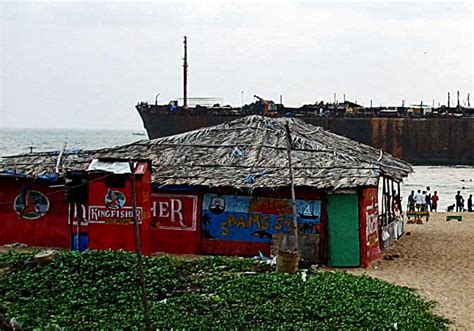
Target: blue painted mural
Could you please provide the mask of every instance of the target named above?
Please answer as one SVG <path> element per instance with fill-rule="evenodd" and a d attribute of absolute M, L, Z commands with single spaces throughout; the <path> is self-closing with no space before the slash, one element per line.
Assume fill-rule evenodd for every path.
<path fill-rule="evenodd" d="M 219 240 L 267 243 L 271 242 L 272 234 L 279 232 L 287 232 L 292 223 L 293 215 L 291 199 L 281 199 L 261 197 L 242 196 L 232 195 L 217 195 L 208 193 L 204 195 L 202 213 L 202 230 L 205 238 Z M 296 200 L 296 204 L 298 215 L 298 223 L 299 231 L 305 233 L 319 233 L 320 218 L 321 212 L 321 202 L 316 200 Z"/>

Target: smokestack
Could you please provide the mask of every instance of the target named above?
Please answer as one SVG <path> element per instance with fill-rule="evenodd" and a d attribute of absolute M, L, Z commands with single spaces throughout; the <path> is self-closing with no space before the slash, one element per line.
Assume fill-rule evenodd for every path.
<path fill-rule="evenodd" d="M 184 109 L 187 109 L 188 107 L 187 92 L 187 70 L 188 66 L 187 59 L 187 38 L 188 37 L 184 36 L 184 54 L 183 73 L 183 105 Z"/>

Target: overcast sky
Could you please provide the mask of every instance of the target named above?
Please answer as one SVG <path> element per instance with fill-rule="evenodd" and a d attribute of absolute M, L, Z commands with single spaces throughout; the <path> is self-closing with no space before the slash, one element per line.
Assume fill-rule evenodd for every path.
<path fill-rule="evenodd" d="M 226 104 L 241 105 L 241 90 L 247 103 L 252 102 L 254 94 L 277 101 L 281 93 L 285 104 L 296 106 L 321 100 L 332 101 L 334 91 L 340 101 L 346 93 L 346 98 L 368 105 L 372 98 L 374 104 L 400 104 L 403 98 L 409 103 L 446 103 L 446 92 L 460 90 L 463 101 L 473 89 L 473 17 L 471 4 L 430 2 L 405 3 L 345 2 L 332 3 L 312 2 L 256 2 L 155 2 L 135 3 L 113 2 L 4 2 L 0 3 L 0 79 L 0 127 L 103 128 L 143 128 L 141 121 L 133 106 L 139 101 L 154 102 L 155 93 L 161 93 L 160 103 L 182 96 L 182 36 L 189 36 L 189 97 L 223 97 Z"/>

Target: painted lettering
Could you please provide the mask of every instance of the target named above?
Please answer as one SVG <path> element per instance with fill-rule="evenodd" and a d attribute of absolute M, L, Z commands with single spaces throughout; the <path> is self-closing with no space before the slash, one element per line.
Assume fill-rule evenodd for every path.
<path fill-rule="evenodd" d="M 117 220 L 121 219 L 126 221 L 123 222 L 113 221 L 115 223 L 128 223 L 133 222 L 134 217 L 134 213 L 132 207 L 123 207 L 119 209 L 111 209 L 104 206 L 104 207 L 89 206 L 89 222 L 102 223 L 106 222 L 110 224 L 110 220 L 116 219 Z M 142 208 L 140 207 L 136 209 L 136 214 L 138 222 L 141 222 L 142 216 Z"/>
<path fill-rule="evenodd" d="M 249 214 L 248 223 L 248 227 L 252 227 L 254 225 L 258 228 L 260 228 L 260 214 Z"/>
<path fill-rule="evenodd" d="M 166 217 L 170 217 L 169 210 L 168 211 L 169 205 L 169 203 L 168 202 L 160 201 L 159 204 L 159 216 L 157 216 L 161 218 Z"/>
<path fill-rule="evenodd" d="M 178 221 L 179 219 L 179 224 L 183 227 L 185 227 L 183 214 L 182 213 L 183 204 L 181 200 L 177 199 L 171 199 L 171 222 L 173 222 L 173 224 L 176 220 L 175 216 L 177 216 Z"/>
<path fill-rule="evenodd" d="M 152 204 L 151 213 L 152 211 L 152 217 L 156 217 L 157 215 L 157 201 L 153 201 Z"/>

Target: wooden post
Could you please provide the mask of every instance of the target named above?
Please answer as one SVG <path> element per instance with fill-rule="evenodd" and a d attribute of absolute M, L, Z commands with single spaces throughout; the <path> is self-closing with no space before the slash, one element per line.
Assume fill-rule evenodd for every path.
<path fill-rule="evenodd" d="M 296 273 L 299 261 L 298 238 L 298 230 L 297 217 L 296 200 L 294 184 L 293 172 L 291 154 L 291 135 L 289 125 L 289 121 L 285 125 L 287 148 L 288 165 L 292 203 L 293 219 L 291 227 L 289 232 L 284 233 L 280 247 L 278 251 L 276 272 L 286 272 L 292 274 Z"/>
<path fill-rule="evenodd" d="M 148 331 L 153 330 L 151 322 L 150 308 L 148 300 L 145 281 L 144 274 L 143 261 L 141 252 L 141 248 L 140 225 L 137 219 L 137 213 L 136 190 L 136 179 L 135 168 L 132 161 L 129 159 L 129 164 L 132 175 L 132 200 L 133 216 L 134 224 L 135 244 L 137 259 L 137 266 L 139 279 L 139 284 L 141 291 L 142 301 L 144 310 L 145 324 L 145 329 Z"/>
<path fill-rule="evenodd" d="M 397 186 L 398 190 L 397 191 L 399 206 L 400 211 L 401 215 L 403 213 L 403 209 L 401 201 L 402 200 L 401 193 L 401 189 L 400 182 L 397 182 Z"/>
<path fill-rule="evenodd" d="M 382 213 L 382 225 L 384 228 L 386 221 L 386 201 L 385 184 L 385 177 L 382 177 Z"/>
<path fill-rule="evenodd" d="M 81 218 L 82 212 L 81 204 L 80 203 L 76 203 L 75 205 L 76 211 L 77 229 L 77 252 L 81 253 L 80 249 L 81 245 L 81 235 L 80 237 L 81 231 L 81 224 L 82 216 Z"/>
<path fill-rule="evenodd" d="M 287 149 L 288 159 L 288 163 L 290 182 L 291 193 L 292 203 L 293 219 L 292 226 L 291 230 L 296 240 L 293 250 L 298 250 L 297 240 L 298 238 L 298 231 L 297 216 L 296 199 L 294 183 L 293 169 L 292 165 L 291 152 L 291 135 L 288 121 L 285 126 L 286 131 Z"/>
<path fill-rule="evenodd" d="M 74 223 L 73 225 L 74 219 L 74 207 L 73 203 L 69 202 L 68 205 L 68 215 L 69 223 L 70 241 L 70 247 L 72 251 L 74 248 Z"/>

